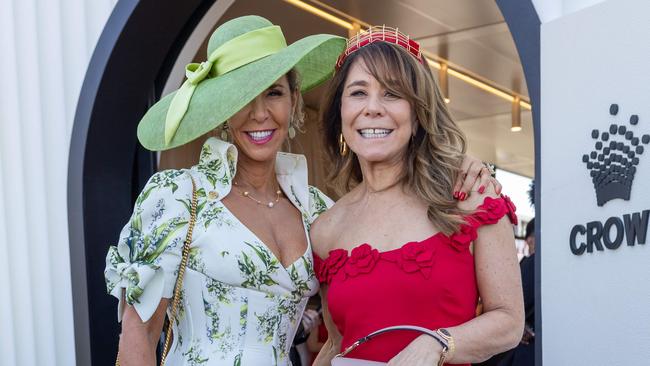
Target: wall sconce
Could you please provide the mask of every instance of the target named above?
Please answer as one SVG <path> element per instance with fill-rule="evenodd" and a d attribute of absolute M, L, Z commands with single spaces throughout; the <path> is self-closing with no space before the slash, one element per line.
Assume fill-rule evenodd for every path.
<path fill-rule="evenodd" d="M 449 93 L 448 74 L 448 65 L 445 63 L 441 63 L 439 71 L 439 79 L 440 89 L 442 94 L 444 98 L 445 103 L 450 103 Z"/>
<path fill-rule="evenodd" d="M 511 131 L 514 132 L 518 132 L 522 130 L 521 123 L 521 115 L 520 98 L 519 96 L 515 96 L 513 101 L 512 104 L 512 110 L 511 114 L 512 116 L 512 120 Z"/>
<path fill-rule="evenodd" d="M 360 32 L 361 28 L 360 24 L 355 22 L 356 23 L 352 23 L 352 28 L 348 29 L 348 38 L 351 38 L 358 34 Z"/>

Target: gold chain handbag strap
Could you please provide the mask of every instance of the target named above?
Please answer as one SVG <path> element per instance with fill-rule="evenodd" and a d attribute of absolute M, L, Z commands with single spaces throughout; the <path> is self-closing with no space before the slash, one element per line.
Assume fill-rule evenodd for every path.
<path fill-rule="evenodd" d="M 160 366 L 164 366 L 171 343 L 172 337 L 172 325 L 175 320 L 176 314 L 180 301 L 180 297 L 185 271 L 187 265 L 192 239 L 193 231 L 196 220 L 197 202 L 198 198 L 195 180 L 188 171 L 192 184 L 192 198 L 190 212 L 190 219 L 187 233 L 182 252 L 182 256 L 176 281 L 172 301 L 172 307 L 169 316 L 169 320 L 166 333 L 165 340 L 161 357 Z M 115 365 L 120 366 L 119 356 L 120 358 L 119 346 Z"/>

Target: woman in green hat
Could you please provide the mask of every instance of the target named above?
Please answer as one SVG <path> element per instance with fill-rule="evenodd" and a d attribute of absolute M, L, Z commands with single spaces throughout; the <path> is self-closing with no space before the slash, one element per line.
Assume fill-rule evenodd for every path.
<path fill-rule="evenodd" d="M 138 126 L 138 139 L 149 150 L 164 150 L 185 144 L 218 128 L 221 139 L 210 138 L 203 145 L 198 165 L 186 170 L 166 170 L 153 175 L 136 201 L 132 217 L 122 231 L 117 245 L 108 250 L 105 273 L 108 291 L 119 299 L 118 318 L 122 323 L 119 360 L 122 365 L 153 365 L 166 312 L 170 317 L 173 343 L 164 342 L 163 359 L 169 365 L 288 365 L 290 348 L 308 299 L 318 291 L 308 233 L 310 224 L 333 203 L 317 189 L 308 185 L 306 160 L 303 156 L 279 152 L 287 137 L 291 138 L 302 123 L 302 94 L 330 77 L 338 56 L 345 47 L 345 38 L 329 35 L 312 35 L 287 46 L 279 27 L 258 16 L 245 16 L 224 23 L 211 36 L 208 46 L 208 60 L 200 64 L 190 64 L 186 69 L 187 80 L 177 91 L 163 98 L 148 111 Z"/>

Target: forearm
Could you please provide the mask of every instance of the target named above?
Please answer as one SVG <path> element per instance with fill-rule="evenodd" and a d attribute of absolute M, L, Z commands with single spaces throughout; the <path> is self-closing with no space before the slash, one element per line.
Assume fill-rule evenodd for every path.
<path fill-rule="evenodd" d="M 165 316 L 165 310 L 168 304 L 168 299 L 163 299 L 154 314 L 147 322 L 143 322 L 139 315 L 132 306 L 127 305 L 124 312 L 122 322 L 122 332 L 119 343 L 119 357 L 121 366 L 152 366 L 156 365 L 156 349 L 161 334 Z"/>
<path fill-rule="evenodd" d="M 333 341 L 332 338 L 328 338 L 326 342 L 324 343 L 313 364 L 315 366 L 331 366 L 331 361 L 340 351 L 340 341 L 338 342 Z"/>
<path fill-rule="evenodd" d="M 485 313 L 465 323 L 455 327 L 445 328 L 453 335 L 455 346 L 455 351 L 451 358 L 447 358 L 447 363 L 459 364 L 466 363 L 476 363 L 481 362 L 496 354 L 506 351 L 513 348 L 519 343 L 523 330 L 523 312 L 514 311 L 510 311 L 503 309 L 496 309 Z"/>
<path fill-rule="evenodd" d="M 315 327 L 310 333 L 308 337 L 306 342 L 307 348 L 311 353 L 317 353 L 322 349 L 323 345 L 323 343 L 319 342 L 318 338 L 319 334 L 318 327 Z"/>
<path fill-rule="evenodd" d="M 157 341 L 152 341 L 145 329 L 138 329 L 133 327 L 127 330 L 125 329 L 120 337 L 119 350 L 120 366 L 152 366 L 156 365 L 156 349 Z"/>
<path fill-rule="evenodd" d="M 478 237 L 475 242 L 475 251 L 474 256 L 478 289 L 483 303 L 483 314 L 467 322 L 452 328 L 447 328 L 453 337 L 456 349 L 449 359 L 448 363 L 475 363 L 483 361 L 494 355 L 513 348 L 518 344 L 523 333 L 524 321 L 523 300 L 519 268 L 516 257 L 512 227 L 508 219 L 504 217 L 496 224 L 479 227 Z"/>

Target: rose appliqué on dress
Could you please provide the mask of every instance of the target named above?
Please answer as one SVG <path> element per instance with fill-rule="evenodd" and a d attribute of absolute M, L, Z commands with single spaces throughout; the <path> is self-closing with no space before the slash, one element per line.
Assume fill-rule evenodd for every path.
<path fill-rule="evenodd" d="M 503 200 L 499 198 L 486 197 L 482 205 L 478 207 L 477 211 L 473 215 L 478 221 L 484 224 L 493 224 L 499 221 L 499 219 L 505 215 L 507 208 Z"/>
<path fill-rule="evenodd" d="M 483 224 L 494 224 L 499 221 L 500 218 L 507 215 L 512 224 L 516 224 L 518 220 L 515 212 L 516 208 L 508 196 L 502 195 L 501 197 L 497 198 L 486 197 L 483 204 L 479 207 L 477 211 L 473 216 Z"/>
<path fill-rule="evenodd" d="M 334 276 L 338 274 L 337 278 L 338 277 L 343 277 L 340 279 L 345 279 L 345 271 L 340 271 L 340 270 L 346 262 L 348 258 L 347 251 L 343 249 L 337 249 L 330 251 L 329 256 L 322 262 L 320 270 L 318 272 L 318 277 L 320 281 L 326 283 L 330 283 Z"/>
<path fill-rule="evenodd" d="M 397 259 L 397 263 L 405 272 L 410 273 L 420 272 L 427 280 L 430 276 L 435 256 L 435 247 L 432 245 L 426 245 L 426 243 L 418 242 L 412 242 L 404 245 L 401 249 L 401 255 Z"/>
<path fill-rule="evenodd" d="M 518 221 L 518 219 L 516 213 L 516 207 L 509 197 L 506 195 L 501 194 L 501 196 L 505 203 L 507 210 L 507 214 L 509 219 L 513 225 L 517 225 Z"/>
<path fill-rule="evenodd" d="M 460 225 L 459 231 L 452 234 L 450 238 L 450 242 L 453 248 L 459 251 L 468 250 L 471 242 L 473 242 L 477 237 L 477 232 L 476 227 L 472 224 L 475 220 L 470 219 L 468 223 Z"/>
<path fill-rule="evenodd" d="M 352 250 L 345 267 L 345 271 L 347 275 L 354 277 L 362 273 L 368 273 L 372 271 L 376 264 L 379 258 L 379 252 L 377 249 L 373 249 L 369 244 L 362 244 Z"/>

